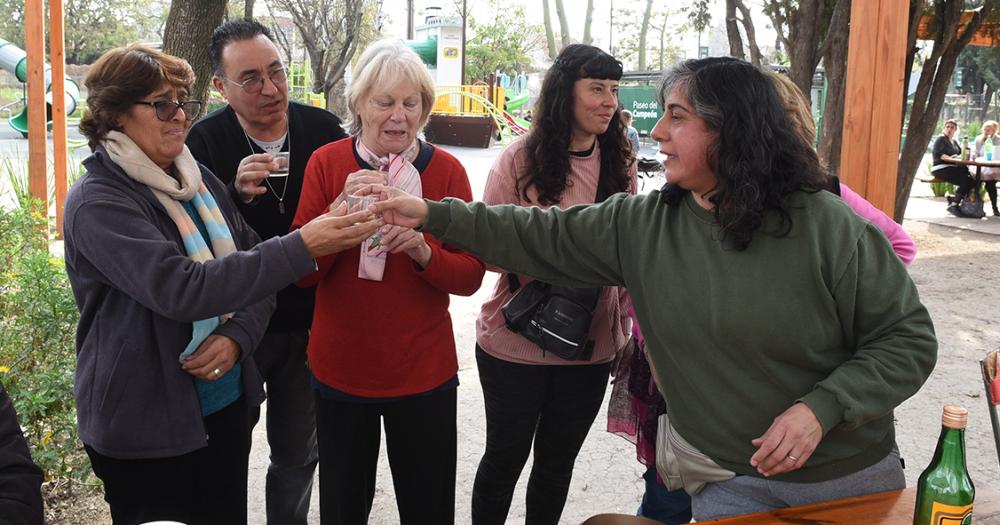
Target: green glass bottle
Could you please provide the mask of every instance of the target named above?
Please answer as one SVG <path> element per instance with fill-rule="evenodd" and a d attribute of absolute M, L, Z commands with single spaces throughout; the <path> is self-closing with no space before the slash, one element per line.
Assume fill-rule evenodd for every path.
<path fill-rule="evenodd" d="M 967 409 L 955 406 L 947 405 L 943 409 L 942 429 L 932 461 L 919 477 L 913 525 L 970 525 L 972 521 L 972 513 L 975 490 L 966 465 L 964 435 L 968 417 Z"/>

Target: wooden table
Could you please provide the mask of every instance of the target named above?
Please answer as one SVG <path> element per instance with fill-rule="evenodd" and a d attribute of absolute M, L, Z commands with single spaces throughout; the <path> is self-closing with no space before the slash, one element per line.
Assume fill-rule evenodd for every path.
<path fill-rule="evenodd" d="M 783 524 L 810 525 L 855 525 L 859 524 L 880 525 L 912 525 L 916 491 L 915 486 L 898 491 L 891 491 L 854 498 L 836 500 L 820 503 L 722 519 L 698 522 L 705 523 L 738 525 Z M 976 498 L 973 509 L 973 524 L 978 525 L 1000 525 L 1000 493 L 983 487 L 977 487 Z"/>
<path fill-rule="evenodd" d="M 945 163 L 950 164 L 960 165 L 968 167 L 975 167 L 975 178 L 977 181 L 977 186 L 981 179 L 981 170 L 983 167 L 1000 168 L 1000 160 L 996 160 L 988 161 L 983 158 L 978 158 L 974 160 L 964 160 L 946 157 L 940 160 Z"/>

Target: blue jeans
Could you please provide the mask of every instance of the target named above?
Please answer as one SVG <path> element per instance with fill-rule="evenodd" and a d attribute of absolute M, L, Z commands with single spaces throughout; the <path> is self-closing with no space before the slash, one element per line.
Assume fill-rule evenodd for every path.
<path fill-rule="evenodd" d="M 683 489 L 671 491 L 658 481 L 655 467 L 649 466 L 643 476 L 645 483 L 645 492 L 641 503 L 637 512 L 637 516 L 645 517 L 670 525 L 689 523 L 692 517 L 691 498 Z"/>

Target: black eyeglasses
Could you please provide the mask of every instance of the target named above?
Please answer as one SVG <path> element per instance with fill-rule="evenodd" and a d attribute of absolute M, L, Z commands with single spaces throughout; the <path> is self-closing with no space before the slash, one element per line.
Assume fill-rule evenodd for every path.
<path fill-rule="evenodd" d="M 238 82 L 225 78 L 225 80 L 240 87 L 246 94 L 257 94 L 261 92 L 264 86 L 264 77 L 260 76 L 254 76 L 242 82 Z M 270 72 L 268 75 L 269 80 L 276 86 L 285 86 L 287 79 L 285 68 L 283 67 Z"/>
<path fill-rule="evenodd" d="M 186 120 L 191 121 L 199 112 L 202 105 L 202 101 L 175 101 L 160 100 L 151 102 L 145 101 L 136 101 L 135 104 L 140 105 L 147 105 L 154 108 L 156 116 L 159 120 L 166 122 L 170 121 L 176 114 L 179 109 L 183 109 Z"/>

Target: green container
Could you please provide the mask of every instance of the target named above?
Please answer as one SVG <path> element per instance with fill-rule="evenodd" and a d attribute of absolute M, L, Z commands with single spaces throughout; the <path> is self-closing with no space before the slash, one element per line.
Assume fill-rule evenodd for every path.
<path fill-rule="evenodd" d="M 964 436 L 967 417 L 967 411 L 959 407 L 945 406 L 942 429 L 932 461 L 919 477 L 913 525 L 938 525 L 942 524 L 971 525 L 975 490 L 966 465 Z"/>

